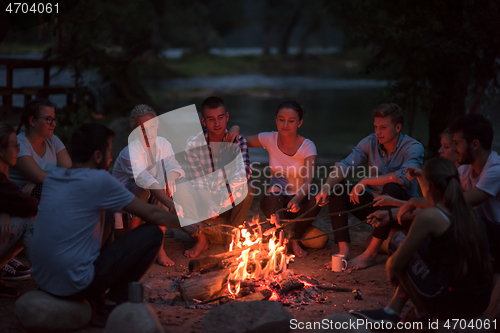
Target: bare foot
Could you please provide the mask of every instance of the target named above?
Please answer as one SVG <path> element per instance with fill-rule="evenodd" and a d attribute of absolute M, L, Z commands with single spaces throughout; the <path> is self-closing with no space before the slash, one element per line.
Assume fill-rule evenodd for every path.
<path fill-rule="evenodd" d="M 163 248 L 161 248 L 158 254 L 157 261 L 158 264 L 167 267 L 172 266 L 175 264 L 174 261 L 169 258 L 166 254 Z"/>
<path fill-rule="evenodd" d="M 194 246 L 194 247 L 184 252 L 184 255 L 189 258 L 194 258 L 198 256 L 201 252 L 208 249 L 208 245 L 206 237 L 206 235 L 202 232 L 198 234 L 197 241 Z"/>
<path fill-rule="evenodd" d="M 350 249 L 350 244 L 346 242 L 339 242 L 339 250 L 338 254 L 340 254 L 344 255 L 344 259 L 347 261 L 351 260 L 353 257 L 352 253 Z"/>
<path fill-rule="evenodd" d="M 305 258 L 308 254 L 308 252 L 303 249 L 302 248 L 299 243 L 298 241 L 291 241 L 292 249 L 296 257 L 301 258 Z"/>
<path fill-rule="evenodd" d="M 359 270 L 364 269 L 370 267 L 374 265 L 376 261 L 376 257 L 365 251 L 360 255 L 352 260 L 348 261 L 348 270 L 350 271 L 355 270 Z"/>

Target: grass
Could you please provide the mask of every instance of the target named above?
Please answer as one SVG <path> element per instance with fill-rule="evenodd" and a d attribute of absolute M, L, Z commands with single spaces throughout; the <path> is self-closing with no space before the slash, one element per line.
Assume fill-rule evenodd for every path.
<path fill-rule="evenodd" d="M 34 53 L 43 53 L 53 44 L 49 43 L 41 43 L 29 44 L 25 43 L 7 42 L 2 42 L 0 45 L 0 54 L 5 55 L 27 54 Z"/>
<path fill-rule="evenodd" d="M 259 73 L 278 76 L 294 75 L 305 76 L 332 76 L 348 78 L 361 77 L 361 73 L 368 58 L 367 51 L 359 49 L 327 55 L 285 56 L 280 55 L 225 57 L 201 53 L 187 54 L 179 59 L 149 59 L 137 63 L 139 75 L 143 77 L 154 77 L 158 78 L 169 77 L 232 76 Z"/>

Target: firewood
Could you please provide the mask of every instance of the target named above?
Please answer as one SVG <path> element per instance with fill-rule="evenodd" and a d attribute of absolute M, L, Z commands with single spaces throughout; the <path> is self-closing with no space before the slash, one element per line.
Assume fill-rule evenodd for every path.
<path fill-rule="evenodd" d="M 180 294 L 184 301 L 195 299 L 202 301 L 205 301 L 209 299 L 223 288 L 226 282 L 229 273 L 229 269 L 220 270 L 199 275 L 199 276 L 182 281 L 179 285 Z"/>
<path fill-rule="evenodd" d="M 200 272 L 208 271 L 214 269 L 219 269 L 222 267 L 222 263 L 223 259 L 222 258 L 218 258 L 211 256 L 208 257 L 191 260 L 190 260 L 188 265 L 190 273 L 191 272 L 195 272 L 202 271 Z"/>
<path fill-rule="evenodd" d="M 262 250 L 268 250 L 268 246 L 265 244 L 256 244 L 249 247 L 241 248 L 234 249 L 233 251 L 221 253 L 222 254 L 212 255 L 207 257 L 190 260 L 188 267 L 190 272 L 207 271 L 213 269 L 218 269 L 222 267 L 225 260 L 233 261 L 229 258 L 234 258 L 240 256 L 243 251 L 249 248 L 255 250 L 259 249 L 260 246 Z"/>
<path fill-rule="evenodd" d="M 284 295 L 293 290 L 301 289 L 305 285 L 296 278 L 289 276 L 288 276 L 279 283 L 281 291 Z"/>
<path fill-rule="evenodd" d="M 269 298 L 269 296 L 265 296 L 260 292 L 256 292 L 247 295 L 241 298 L 235 300 L 238 302 L 242 302 L 257 301 L 264 300 Z"/>

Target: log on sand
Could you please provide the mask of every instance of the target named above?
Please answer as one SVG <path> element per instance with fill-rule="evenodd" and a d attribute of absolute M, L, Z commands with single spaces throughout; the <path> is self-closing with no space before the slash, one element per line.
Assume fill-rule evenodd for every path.
<path fill-rule="evenodd" d="M 233 258 L 240 256 L 243 251 L 250 248 L 256 250 L 261 246 L 262 250 L 268 251 L 268 244 L 256 244 L 249 247 L 243 248 L 239 248 L 232 250 L 234 251 L 226 252 L 220 254 L 207 256 L 208 257 L 194 259 L 189 261 L 188 267 L 190 272 L 196 272 L 198 271 L 203 272 L 208 271 L 214 269 L 219 269 L 228 263 L 234 261 Z"/>
<path fill-rule="evenodd" d="M 202 301 L 208 300 L 216 294 L 221 291 L 227 281 L 229 269 L 220 270 L 199 275 L 199 276 L 187 279 L 183 281 L 179 284 L 179 290 L 182 297 L 184 301 L 195 299 Z"/>

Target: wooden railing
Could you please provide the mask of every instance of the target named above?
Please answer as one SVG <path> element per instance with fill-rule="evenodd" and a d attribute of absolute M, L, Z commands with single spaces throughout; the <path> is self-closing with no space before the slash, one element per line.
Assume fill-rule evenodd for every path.
<path fill-rule="evenodd" d="M 34 95 L 37 98 L 48 98 L 49 95 L 62 94 L 66 95 L 66 101 L 67 105 L 71 105 L 73 102 L 73 97 L 77 91 L 76 87 L 68 86 L 50 86 L 50 71 L 51 67 L 64 65 L 63 61 L 53 60 L 40 60 L 28 59 L 6 58 L 0 58 L 0 66 L 6 66 L 6 86 L 0 86 L 0 94 L 3 103 L 2 110 L 10 112 L 13 108 L 13 95 L 19 94 L 24 96 L 24 105 L 30 101 Z M 24 86 L 14 88 L 13 85 L 14 69 L 19 69 L 22 68 L 43 68 L 43 86 Z M 86 88 L 80 88 L 84 93 L 86 93 Z"/>

